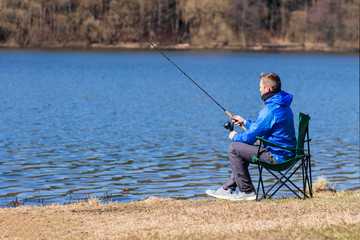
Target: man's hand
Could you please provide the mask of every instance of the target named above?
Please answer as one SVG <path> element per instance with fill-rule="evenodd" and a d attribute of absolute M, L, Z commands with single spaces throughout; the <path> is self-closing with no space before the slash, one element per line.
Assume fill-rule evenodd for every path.
<path fill-rule="evenodd" d="M 234 124 L 238 126 L 244 126 L 246 124 L 246 120 L 243 118 L 239 116 L 233 116 L 232 119 L 231 119 Z"/>
<path fill-rule="evenodd" d="M 232 140 L 233 136 L 238 133 L 235 131 L 231 131 L 229 135 L 229 139 Z"/>

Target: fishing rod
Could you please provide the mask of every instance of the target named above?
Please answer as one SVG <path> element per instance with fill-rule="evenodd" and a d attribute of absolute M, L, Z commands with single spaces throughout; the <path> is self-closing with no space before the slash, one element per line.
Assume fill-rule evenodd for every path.
<path fill-rule="evenodd" d="M 193 83 L 203 92 L 216 104 L 232 119 L 233 119 L 233 115 L 222 106 L 212 97 L 198 84 L 187 74 L 176 64 L 163 52 L 155 45 L 149 40 L 144 37 L 138 30 L 123 17 L 116 11 L 110 6 L 108 7 L 117 15 L 130 27 L 139 35 L 141 39 L 145 41 L 161 54 L 164 57 L 174 66 L 184 75 Z M 232 131 L 234 127 L 230 122 L 224 123 L 224 127 Z M 245 130 L 247 129 L 243 126 L 241 127 Z"/>

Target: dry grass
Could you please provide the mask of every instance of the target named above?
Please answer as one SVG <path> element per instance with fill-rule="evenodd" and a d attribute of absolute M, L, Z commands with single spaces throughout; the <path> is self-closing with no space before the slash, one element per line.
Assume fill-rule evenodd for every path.
<path fill-rule="evenodd" d="M 324 176 L 321 176 L 317 178 L 313 185 L 313 191 L 316 192 L 327 191 L 331 191 L 335 192 L 335 186 L 331 185 Z"/>
<path fill-rule="evenodd" d="M 360 191 L 354 192 L 321 192 L 316 194 L 314 198 L 303 201 L 296 199 L 282 199 L 264 200 L 260 202 L 253 201 L 237 202 L 222 200 L 201 200 L 193 201 L 175 200 L 152 197 L 142 201 L 136 201 L 128 203 L 115 203 L 101 204 L 98 200 L 90 199 L 88 203 L 82 202 L 66 205 L 51 205 L 43 207 L 31 207 L 23 206 L 15 208 L 0 208 L 0 239 L 294 239 L 360 239 Z"/>

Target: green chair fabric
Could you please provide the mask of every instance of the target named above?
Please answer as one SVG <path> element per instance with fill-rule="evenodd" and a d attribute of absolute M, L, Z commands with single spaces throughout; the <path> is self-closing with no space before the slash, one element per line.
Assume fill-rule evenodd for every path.
<path fill-rule="evenodd" d="M 310 116 L 300 112 L 299 117 L 299 122 L 297 142 L 296 148 L 289 148 L 277 145 L 260 137 L 256 137 L 260 142 L 258 154 L 257 156 L 253 158 L 253 162 L 258 165 L 259 173 L 259 177 L 256 200 L 260 200 L 264 198 L 271 198 L 281 187 L 285 186 L 299 198 L 304 199 L 312 197 L 312 187 L 311 164 L 310 143 L 311 139 L 309 137 L 309 126 Z M 259 159 L 261 145 L 265 144 L 283 149 L 292 150 L 295 154 L 293 158 L 281 163 L 269 163 Z M 263 180 L 263 169 L 266 169 L 271 175 L 277 179 L 277 180 L 266 193 L 265 190 Z M 302 188 L 298 187 L 290 178 L 301 168 L 302 174 Z M 262 190 L 262 195 L 259 199 L 260 186 Z M 309 195 L 305 193 L 308 187 Z M 279 183 L 279 186 L 274 190 L 273 190 Z M 272 195 L 270 194 L 273 189 Z M 299 196 L 303 194 L 303 197 Z"/>

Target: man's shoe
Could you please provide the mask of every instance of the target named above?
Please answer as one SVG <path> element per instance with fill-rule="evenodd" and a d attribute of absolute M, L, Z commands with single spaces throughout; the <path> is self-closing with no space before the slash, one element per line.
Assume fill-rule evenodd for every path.
<path fill-rule="evenodd" d="M 235 201 L 248 200 L 254 200 L 256 199 L 256 195 L 255 191 L 250 192 L 248 193 L 239 191 L 238 194 L 232 194 L 232 196 L 230 196 L 229 200 Z"/>
<path fill-rule="evenodd" d="M 230 189 L 226 190 L 222 187 L 218 188 L 220 189 L 214 190 L 206 190 L 206 194 L 207 194 L 213 197 L 223 199 L 229 199 L 236 196 L 236 194 L 232 194 L 233 191 Z"/>

